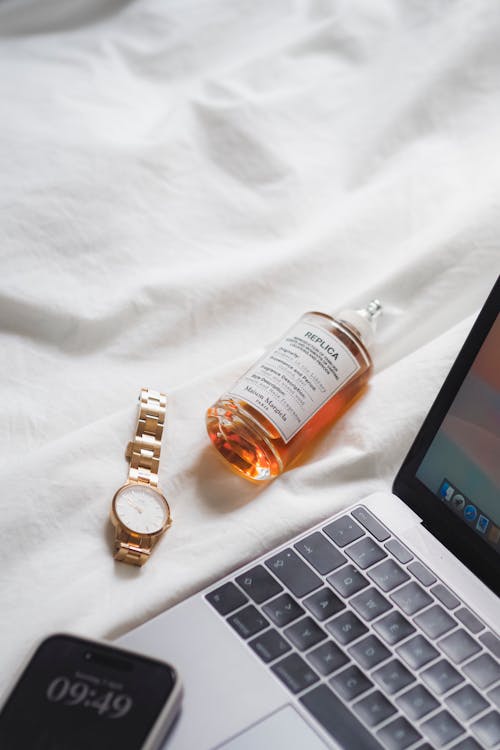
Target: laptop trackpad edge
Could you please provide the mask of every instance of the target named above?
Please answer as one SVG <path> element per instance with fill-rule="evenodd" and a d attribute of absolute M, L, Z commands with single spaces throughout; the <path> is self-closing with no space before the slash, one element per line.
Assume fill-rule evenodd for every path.
<path fill-rule="evenodd" d="M 316 733 L 300 714 L 296 711 L 294 707 L 289 704 L 254 724 L 248 727 L 240 733 L 217 747 L 213 750 L 256 750 L 295 750 L 326 750 L 327 747 Z"/>

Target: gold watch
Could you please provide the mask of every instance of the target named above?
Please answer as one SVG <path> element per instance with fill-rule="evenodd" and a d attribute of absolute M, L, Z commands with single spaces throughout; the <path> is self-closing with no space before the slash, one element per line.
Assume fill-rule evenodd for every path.
<path fill-rule="evenodd" d="M 134 439 L 127 445 L 126 456 L 130 463 L 128 482 L 118 489 L 113 498 L 110 519 L 115 529 L 114 559 L 141 567 L 149 559 L 152 549 L 172 523 L 169 505 L 165 497 L 158 489 L 158 476 L 162 437 L 165 419 L 167 398 L 165 394 L 143 387 L 139 397 L 139 410 L 137 426 Z"/>

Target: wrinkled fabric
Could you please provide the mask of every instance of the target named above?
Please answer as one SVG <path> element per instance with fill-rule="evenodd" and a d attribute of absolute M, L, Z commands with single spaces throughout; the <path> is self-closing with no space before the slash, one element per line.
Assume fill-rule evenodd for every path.
<path fill-rule="evenodd" d="M 5 0 L 0 6 L 0 231 L 1 525 L 0 686 L 5 686 L 35 640 L 61 629 L 95 637 L 116 637 L 258 554 L 375 490 L 387 489 L 498 273 L 500 224 L 500 17 L 496 0 L 418 2 L 403 0 L 304 0 L 122 1 Z M 385 304 L 374 353 L 375 370 L 369 389 L 297 466 L 266 487 L 253 485 L 229 472 L 208 443 L 203 412 L 302 312 L 362 305 L 375 296 Z M 114 563 L 108 515 L 112 496 L 128 475 L 123 452 L 135 426 L 137 396 L 142 385 L 169 392 L 169 410 L 159 481 L 172 505 L 174 524 L 142 570 Z"/>

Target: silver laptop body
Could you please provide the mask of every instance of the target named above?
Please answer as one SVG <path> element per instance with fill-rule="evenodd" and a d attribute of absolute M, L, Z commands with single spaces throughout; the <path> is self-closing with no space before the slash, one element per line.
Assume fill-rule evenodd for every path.
<path fill-rule="evenodd" d="M 500 600 L 498 594 L 500 564 L 500 497 L 492 495 L 490 478 L 483 465 L 475 487 L 484 488 L 484 496 L 471 496 L 464 464 L 453 459 L 450 449 L 448 422 L 476 382 L 477 366 L 500 340 L 499 287 L 497 282 L 412 448 L 395 483 L 395 491 L 371 495 L 234 572 L 120 639 L 124 646 L 168 660 L 177 667 L 185 686 L 181 715 L 164 745 L 170 750 L 318 750 L 333 748 L 348 750 L 455 748 L 459 750 L 500 747 Z M 479 407 L 488 429 L 491 413 Z M 492 395 L 498 408 L 500 394 Z M 432 477 L 441 470 L 439 483 Z"/>

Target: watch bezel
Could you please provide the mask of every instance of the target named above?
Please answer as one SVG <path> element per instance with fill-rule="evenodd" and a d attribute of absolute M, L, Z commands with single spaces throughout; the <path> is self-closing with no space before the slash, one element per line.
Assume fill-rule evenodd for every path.
<path fill-rule="evenodd" d="M 116 490 L 112 500 L 111 509 L 111 520 L 114 526 L 124 530 L 136 538 L 146 538 L 154 540 L 162 535 L 171 525 L 171 513 L 169 504 L 164 494 L 156 487 L 131 480 L 126 482 Z M 143 487 L 156 493 L 163 501 L 166 507 L 167 513 L 165 522 L 159 530 L 152 532 L 139 532 L 126 525 L 120 518 L 116 509 L 116 501 L 119 494 L 128 487 Z"/>

